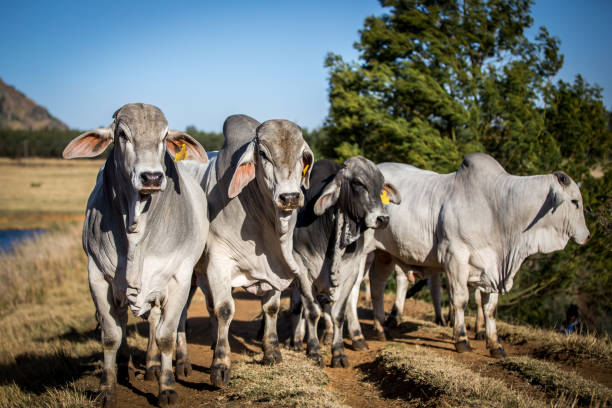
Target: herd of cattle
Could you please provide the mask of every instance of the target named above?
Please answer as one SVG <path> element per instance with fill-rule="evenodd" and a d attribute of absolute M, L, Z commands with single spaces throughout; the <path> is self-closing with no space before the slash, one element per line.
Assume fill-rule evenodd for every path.
<path fill-rule="evenodd" d="M 134 369 L 126 339 L 127 310 L 148 319 L 150 330 L 145 379 L 159 379 L 159 406 L 173 406 L 177 403 L 172 362 L 176 349 L 176 377 L 183 377 L 191 372 L 185 335 L 186 307 L 197 286 L 204 292 L 213 325 L 214 355 L 210 372 L 212 384 L 221 387 L 230 381 L 229 327 L 235 311 L 231 288 L 241 287 L 261 297 L 264 318 L 263 349 L 265 362 L 272 364 L 281 360 L 276 325 L 281 292 L 292 285 L 292 344 L 300 349 L 306 335 L 306 354 L 323 365 L 316 328 L 322 315 L 328 326 L 326 333 L 332 336 L 332 367 L 348 365 L 342 338 L 345 318 L 355 349 L 367 348 L 357 317 L 358 288 L 366 272 L 370 274 L 376 331 L 380 339 L 385 339 L 383 298 L 386 279 L 396 269 L 401 289 L 405 291 L 406 276 L 430 279 L 437 319 L 441 319 L 439 304 L 440 272 L 446 275 L 454 318 L 454 338 L 457 352 L 470 351 L 464 319 L 469 286 L 475 287 L 480 301 L 479 316 L 492 357 L 505 356 L 497 337 L 494 314 L 499 294 L 509 292 L 521 263 L 531 254 L 562 250 L 570 238 L 583 245 L 589 238 L 578 185 L 563 172 L 525 177 L 509 175 L 494 158 L 484 154 L 468 155 L 454 174 L 440 174 L 397 163 L 375 164 L 363 157 L 351 157 L 341 166 L 329 160 L 316 161 L 298 126 L 286 120 L 271 120 L 261 123 L 245 115 L 229 116 L 223 126 L 225 141 L 220 151 L 208 154 L 197 141 L 185 133 L 169 130 L 165 116 L 156 106 L 128 103 L 115 112 L 110 127 L 88 131 L 71 141 L 63 152 L 64 158 L 95 157 L 114 144 L 88 201 L 83 231 L 83 246 L 88 258 L 88 278 L 102 333 L 104 364 L 101 386 L 105 406 L 114 406 L 117 377 L 134 380 Z"/>

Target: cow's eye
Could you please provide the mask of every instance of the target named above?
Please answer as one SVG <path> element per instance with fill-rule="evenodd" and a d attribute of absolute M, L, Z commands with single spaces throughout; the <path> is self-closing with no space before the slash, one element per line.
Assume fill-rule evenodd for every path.
<path fill-rule="evenodd" d="M 262 159 L 262 160 L 269 161 L 270 161 L 270 160 L 267 155 L 262 149 L 261 151 L 260 149 L 259 154 Z"/>
<path fill-rule="evenodd" d="M 571 201 L 575 206 L 578 210 L 580 206 L 579 204 L 579 201 L 574 199 L 574 200 Z"/>
<path fill-rule="evenodd" d="M 118 132 L 119 137 L 125 140 L 129 140 L 128 139 L 127 135 L 124 130 L 120 128 Z"/>
<path fill-rule="evenodd" d="M 365 185 L 363 183 L 358 180 L 353 180 L 351 183 L 354 188 L 365 188 Z"/>

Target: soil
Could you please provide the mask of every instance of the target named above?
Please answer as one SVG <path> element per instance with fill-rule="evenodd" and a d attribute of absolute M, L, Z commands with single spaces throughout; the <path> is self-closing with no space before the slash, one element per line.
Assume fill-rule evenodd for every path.
<path fill-rule="evenodd" d="M 374 340 L 371 310 L 361 306 L 359 312 L 361 325 L 369 345 L 369 350 L 358 352 L 351 349 L 350 340 L 344 339 L 350 368 L 330 368 L 330 354 L 326 353 L 325 370 L 330 380 L 329 389 L 341 395 L 347 405 L 354 407 L 394 407 L 411 406 L 409 396 L 419 391 L 398 389 L 391 381 L 382 381 L 381 370 L 376 361 L 377 353 L 386 343 Z M 209 378 L 212 355 L 209 332 L 210 322 L 203 296 L 199 293 L 194 299 L 188 313 L 187 335 L 193 372 L 187 381 L 178 381 L 176 387 L 182 407 L 194 407 L 217 406 L 227 402 L 222 391 L 212 385 Z M 460 354 L 456 352 L 451 338 L 426 327 L 408 323 L 404 323 L 392 331 L 393 341 L 424 347 L 461 362 L 482 375 L 499 379 L 507 383 L 511 388 L 536 394 L 542 393 L 517 376 L 504 371 L 489 354 L 483 341 L 473 340 L 473 333 L 470 340 L 473 352 Z M 230 342 L 233 363 L 248 354 L 261 352 L 261 343 L 255 338 L 261 322 L 261 307 L 259 298 L 241 290 L 236 290 L 233 295 L 236 303 L 235 315 L 230 328 L 231 337 Z M 144 354 L 135 358 L 137 377 L 135 384 L 117 386 L 118 407 L 141 407 L 156 406 L 157 383 L 144 381 Z M 572 365 L 562 362 L 556 363 L 576 371 L 585 377 L 612 388 L 612 368 L 596 367 L 586 364 Z M 422 302 L 410 300 L 406 305 L 406 312 L 411 316 L 421 318 L 430 311 L 430 306 Z M 516 346 L 504 344 L 508 356 L 530 355 L 538 348 L 538 344 L 527 344 Z M 287 312 L 281 312 L 278 325 L 280 342 L 288 336 L 289 321 Z M 282 310 L 287 310 L 289 301 L 285 295 L 281 304 Z M 391 300 L 386 300 L 386 311 L 391 311 Z M 138 329 L 146 337 L 146 324 Z"/>

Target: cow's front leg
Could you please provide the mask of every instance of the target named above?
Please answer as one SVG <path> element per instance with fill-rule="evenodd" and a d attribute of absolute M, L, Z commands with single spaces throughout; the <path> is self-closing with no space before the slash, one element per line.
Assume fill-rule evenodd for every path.
<path fill-rule="evenodd" d="M 158 307 L 154 307 L 149 312 L 148 320 L 149 330 L 149 336 L 146 354 L 145 371 L 145 375 L 144 377 L 146 381 L 150 381 L 159 380 L 161 369 L 161 360 L 160 351 L 156 339 L 157 330 L 161 315 L 161 309 Z"/>
<path fill-rule="evenodd" d="M 210 290 L 211 299 L 213 306 L 213 314 L 217 329 L 214 353 L 210 373 L 211 383 L 218 387 L 224 387 L 230 382 L 231 352 L 229 342 L 229 327 L 234 315 L 235 307 L 234 301 L 232 297 L 231 278 L 231 274 L 235 266 L 226 262 L 217 262 L 214 264 L 210 264 L 207 268 L 207 285 Z"/>
<path fill-rule="evenodd" d="M 481 291 L 477 288 L 474 293 L 475 301 L 476 305 L 477 313 L 474 330 L 475 330 L 475 338 L 479 340 L 483 340 L 487 338 L 486 333 L 485 314 L 483 308 L 483 303 L 481 297 Z"/>
<path fill-rule="evenodd" d="M 429 290 L 432 297 L 432 302 L 434 307 L 435 319 L 435 323 L 438 325 L 444 326 L 447 324 L 442 313 L 441 301 L 442 297 L 441 276 L 440 272 L 435 272 L 437 273 L 432 274 L 428 281 Z"/>
<path fill-rule="evenodd" d="M 464 311 L 469 298 L 468 286 L 467 285 L 469 273 L 467 264 L 461 263 L 453 258 L 447 265 L 447 280 L 449 283 L 449 291 L 451 302 L 453 306 L 454 316 L 454 337 L 456 350 L 461 353 L 472 351 L 467 336 L 464 318 Z"/>
<path fill-rule="evenodd" d="M 273 290 L 265 293 L 262 299 L 262 307 L 264 314 L 263 350 L 264 354 L 263 360 L 264 364 L 275 364 L 281 362 L 282 358 L 278 342 L 277 329 L 277 318 L 280 306 L 280 298 L 281 292 Z"/>
<path fill-rule="evenodd" d="M 161 370 L 159 380 L 159 385 L 158 402 L 161 407 L 174 407 L 178 402 L 178 395 L 175 390 L 175 380 L 172 368 L 172 361 L 174 349 L 177 342 L 177 329 L 188 299 L 190 288 L 191 279 L 189 279 L 191 270 L 182 274 L 180 268 L 176 280 L 170 280 L 167 291 L 168 294 L 161 315 L 156 333 L 156 342 L 161 353 Z M 156 306 L 153 309 L 160 307 Z"/>
<path fill-rule="evenodd" d="M 307 356 L 315 361 L 318 365 L 323 366 L 323 362 L 321 354 L 320 346 L 317 334 L 317 328 L 319 319 L 321 315 L 321 309 L 318 303 L 314 298 L 312 290 L 312 284 L 304 274 L 300 274 L 298 277 L 303 308 L 303 312 L 308 330 L 307 341 Z"/>
<path fill-rule="evenodd" d="M 189 295 L 180 317 L 178 328 L 176 350 L 176 368 L 175 372 L 177 379 L 183 379 L 192 374 L 192 368 L 190 362 L 186 336 L 186 329 L 187 311 L 198 286 L 192 285 L 189 291 Z"/>
<path fill-rule="evenodd" d="M 384 319 L 385 321 L 384 300 L 384 293 L 387 280 L 395 265 L 388 254 L 377 251 L 376 253 L 375 260 L 370 271 L 370 280 L 374 319 L 374 327 L 379 341 L 385 341 L 387 340 L 385 332 Z"/>
<path fill-rule="evenodd" d="M 348 367 L 348 360 L 344 350 L 343 331 L 346 308 L 346 299 L 343 301 L 339 301 L 334 304 L 331 309 L 332 318 L 334 326 L 332 345 L 331 349 L 332 353 L 331 367 Z"/>
<path fill-rule="evenodd" d="M 117 356 L 117 352 L 121 346 L 124 335 L 121 322 L 123 320 L 127 320 L 127 308 L 116 307 L 113 302 L 113 298 L 112 290 L 109 283 L 103 278 L 101 273 L 90 260 L 89 265 L 89 276 L 91 293 L 95 304 L 101 330 L 101 339 L 103 348 L 104 364 L 101 381 L 100 390 L 103 400 L 103 407 L 108 408 L 116 406 L 116 394 L 117 372 L 116 368 Z"/>
<path fill-rule="evenodd" d="M 406 273 L 397 265 L 395 266 L 396 288 L 396 295 L 394 305 L 390 314 L 386 320 L 385 325 L 390 328 L 398 327 L 402 321 L 403 314 L 406 296 L 409 284 L 409 280 Z"/>
<path fill-rule="evenodd" d="M 498 293 L 487 293 L 481 292 L 482 303 L 483 304 L 484 318 L 486 330 L 487 347 L 492 357 L 497 358 L 505 358 L 506 354 L 502 346 L 499 341 L 496 329 L 495 312 L 498 300 Z M 480 292 L 478 289 L 477 292 Z"/>
<path fill-rule="evenodd" d="M 294 351 L 301 351 L 305 333 L 305 319 L 303 311 L 303 305 L 300 292 L 298 285 L 294 283 L 292 286 L 290 301 L 291 327 L 291 334 L 287 340 L 286 345 L 293 348 Z"/>
<path fill-rule="evenodd" d="M 362 332 L 360 324 L 358 319 L 357 308 L 359 298 L 361 282 L 364 281 L 363 277 L 365 269 L 367 270 L 365 265 L 366 257 L 364 256 L 362 261 L 360 264 L 360 272 L 347 300 L 345 315 L 349 333 L 352 343 L 352 348 L 357 351 L 361 351 L 369 349 L 368 345 Z M 371 261 L 367 266 L 368 270 L 371 265 Z M 367 286 L 369 294 L 369 281 Z"/>

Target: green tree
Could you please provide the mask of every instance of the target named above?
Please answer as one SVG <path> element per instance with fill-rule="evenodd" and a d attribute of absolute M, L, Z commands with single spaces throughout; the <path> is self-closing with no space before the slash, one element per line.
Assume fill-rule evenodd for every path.
<path fill-rule="evenodd" d="M 543 115 L 536 109 L 545 87 L 563 64 L 558 51 L 558 41 L 542 28 L 535 41 L 529 41 L 523 33 L 532 23 L 529 0 L 472 1 L 383 0 L 380 4 L 391 9 L 389 14 L 367 18 L 356 47 L 360 52 L 360 63 L 347 63 L 337 55 L 329 54 L 325 62 L 330 72 L 330 111 L 326 126 L 329 136 L 322 148 L 324 155 L 345 159 L 346 155 L 365 152 L 376 161 L 394 160 L 410 162 L 418 166 L 445 171 L 454 170 L 464 154 L 476 151 L 495 150 L 500 161 L 511 170 L 537 169 L 539 153 L 554 154 L 555 149 L 540 152 L 536 149 L 544 135 Z"/>

